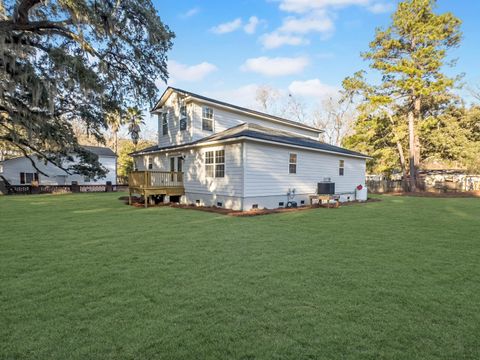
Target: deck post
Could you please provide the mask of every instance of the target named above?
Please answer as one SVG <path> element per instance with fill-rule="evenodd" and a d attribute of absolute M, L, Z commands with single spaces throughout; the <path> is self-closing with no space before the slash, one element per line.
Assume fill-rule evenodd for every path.
<path fill-rule="evenodd" d="M 132 193 L 130 189 L 129 190 L 128 204 L 131 205 L 132 203 L 132 198 L 131 200 Z"/>
<path fill-rule="evenodd" d="M 147 208 L 148 206 L 148 198 L 146 190 L 144 193 L 144 207 Z"/>

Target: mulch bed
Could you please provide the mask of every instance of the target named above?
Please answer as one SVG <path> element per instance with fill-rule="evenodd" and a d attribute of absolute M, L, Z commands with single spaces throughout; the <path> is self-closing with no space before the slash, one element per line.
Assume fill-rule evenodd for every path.
<path fill-rule="evenodd" d="M 370 198 L 364 202 L 352 201 L 343 203 L 339 206 L 313 204 L 313 206 L 303 206 L 295 208 L 260 209 L 254 209 L 246 211 L 241 211 L 211 206 L 207 206 L 187 205 L 175 203 L 163 203 L 152 205 L 149 204 L 148 207 L 163 207 L 167 206 L 175 208 L 208 212 L 237 217 L 243 217 L 256 216 L 280 213 L 296 212 L 318 208 L 325 208 L 334 209 L 345 206 L 360 205 L 367 203 L 381 201 L 379 198 Z M 139 197 L 132 197 L 132 206 L 140 208 L 144 208 L 144 201 Z M 118 199 L 124 201 L 128 206 L 128 196 L 123 196 Z"/>

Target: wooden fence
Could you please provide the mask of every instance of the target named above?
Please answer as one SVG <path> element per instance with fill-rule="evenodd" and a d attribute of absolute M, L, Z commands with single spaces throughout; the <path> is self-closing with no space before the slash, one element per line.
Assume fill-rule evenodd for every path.
<path fill-rule="evenodd" d="M 35 194 L 58 193 L 56 194 L 65 193 L 74 193 L 81 192 L 79 193 L 94 192 L 122 191 L 126 191 L 129 187 L 126 185 L 60 185 L 40 185 L 36 186 L 28 185 L 10 185 L 7 187 L 9 195 L 20 194 Z"/>
<path fill-rule="evenodd" d="M 424 174 L 421 174 L 417 180 L 417 186 L 420 191 L 441 193 L 460 192 L 471 192 L 480 191 L 480 175 L 470 175 L 459 173 L 428 173 Z M 366 179 L 366 185 L 370 192 L 375 193 L 401 192 L 408 188 L 408 183 L 406 187 L 402 180 L 370 179 Z"/>

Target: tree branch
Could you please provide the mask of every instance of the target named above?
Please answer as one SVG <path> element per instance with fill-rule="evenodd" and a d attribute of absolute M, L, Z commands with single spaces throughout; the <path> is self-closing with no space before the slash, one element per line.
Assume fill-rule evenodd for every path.
<path fill-rule="evenodd" d="M 18 3 L 14 11 L 13 18 L 16 23 L 27 23 L 28 21 L 28 14 L 31 9 L 36 5 L 37 5 L 43 1 L 41 0 L 23 0 Z"/>

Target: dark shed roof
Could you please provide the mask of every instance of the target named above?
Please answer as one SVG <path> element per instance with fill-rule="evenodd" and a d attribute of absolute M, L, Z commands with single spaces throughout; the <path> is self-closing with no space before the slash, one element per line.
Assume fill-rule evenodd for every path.
<path fill-rule="evenodd" d="M 89 151 L 99 156 L 106 156 L 115 157 L 116 155 L 114 151 L 107 147 L 93 146 L 82 146 L 84 149 Z"/>

